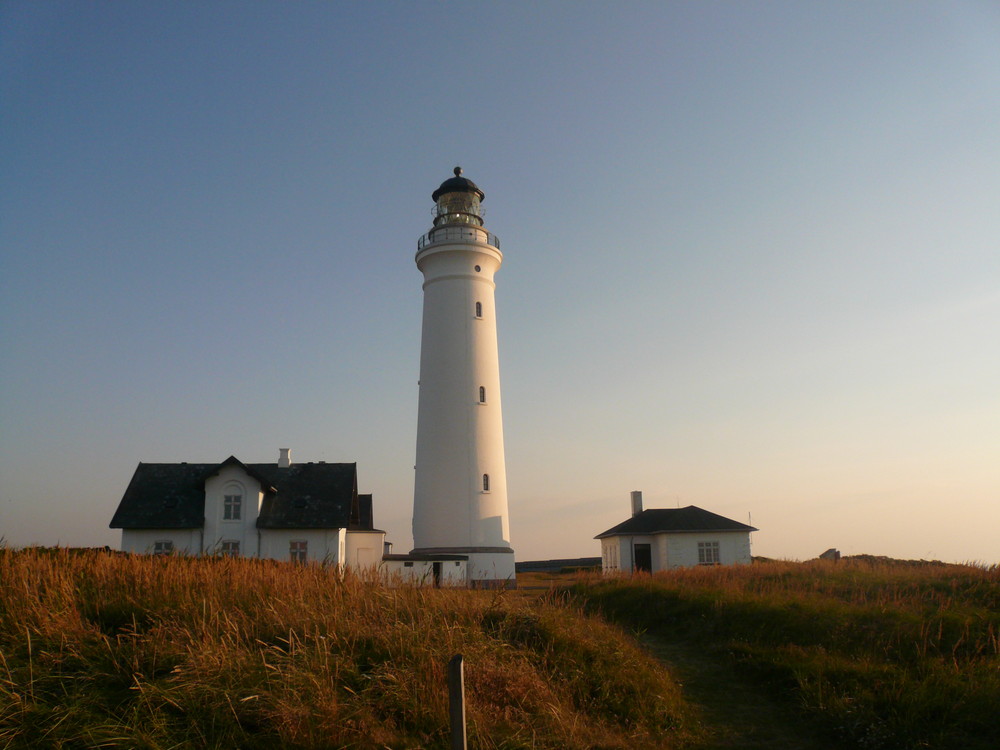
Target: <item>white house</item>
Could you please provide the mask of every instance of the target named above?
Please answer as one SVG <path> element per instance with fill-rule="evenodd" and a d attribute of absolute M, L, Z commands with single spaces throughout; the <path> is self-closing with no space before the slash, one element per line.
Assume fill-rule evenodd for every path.
<path fill-rule="evenodd" d="M 602 557 L 602 568 L 605 573 L 628 572 L 652 572 L 699 565 L 718 565 L 747 564 L 751 562 L 750 533 L 758 529 L 691 505 L 683 508 L 643 510 L 641 492 L 632 492 L 632 517 L 595 537 L 601 541 Z"/>
<path fill-rule="evenodd" d="M 358 495 L 356 463 L 291 463 L 288 450 L 282 448 L 278 463 L 246 465 L 232 456 L 220 463 L 139 463 L 109 526 L 122 529 L 122 550 L 137 553 L 222 554 L 302 562 L 313 561 L 362 569 L 378 567 L 382 558 L 385 532 L 373 527 L 372 495 Z"/>

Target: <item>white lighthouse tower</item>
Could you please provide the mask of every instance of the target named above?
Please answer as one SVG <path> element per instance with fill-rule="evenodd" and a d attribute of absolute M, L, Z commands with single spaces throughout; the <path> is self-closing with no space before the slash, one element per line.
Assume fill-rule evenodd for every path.
<path fill-rule="evenodd" d="M 472 586 L 514 586 L 514 554 L 510 544 L 493 277 L 503 261 L 498 238 L 484 228 L 480 205 L 485 194 L 456 167 L 452 176 L 431 195 L 436 204 L 432 229 L 419 240 L 415 261 L 424 278 L 424 292 L 413 520 L 414 554 L 468 556 L 468 580 Z"/>

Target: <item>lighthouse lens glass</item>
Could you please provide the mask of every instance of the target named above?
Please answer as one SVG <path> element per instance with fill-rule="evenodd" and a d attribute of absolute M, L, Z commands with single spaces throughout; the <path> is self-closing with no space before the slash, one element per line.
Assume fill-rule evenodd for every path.
<path fill-rule="evenodd" d="M 448 193 L 438 198 L 435 225 L 439 226 L 443 224 L 470 224 L 481 226 L 482 224 L 479 199 L 477 195 L 470 193 Z"/>

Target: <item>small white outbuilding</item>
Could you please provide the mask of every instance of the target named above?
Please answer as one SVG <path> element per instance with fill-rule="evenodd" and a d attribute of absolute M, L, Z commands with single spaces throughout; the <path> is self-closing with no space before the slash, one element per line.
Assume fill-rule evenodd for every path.
<path fill-rule="evenodd" d="M 701 565 L 749 564 L 751 560 L 750 535 L 756 528 L 691 505 L 682 508 L 643 510 L 641 492 L 632 492 L 632 517 L 594 537 L 601 541 L 603 573 L 652 572 Z"/>

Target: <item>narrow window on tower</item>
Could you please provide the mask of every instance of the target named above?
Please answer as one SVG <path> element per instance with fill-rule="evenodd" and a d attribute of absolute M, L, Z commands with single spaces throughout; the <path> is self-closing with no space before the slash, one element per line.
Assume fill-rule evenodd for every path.
<path fill-rule="evenodd" d="M 483 492 L 490 492 L 490 480 L 488 474 L 483 474 Z"/>
<path fill-rule="evenodd" d="M 485 387 L 480 386 L 479 391 L 479 403 L 486 403 L 486 396 Z"/>
<path fill-rule="evenodd" d="M 482 318 L 482 303 L 477 301 L 475 304 L 475 318 Z"/>

